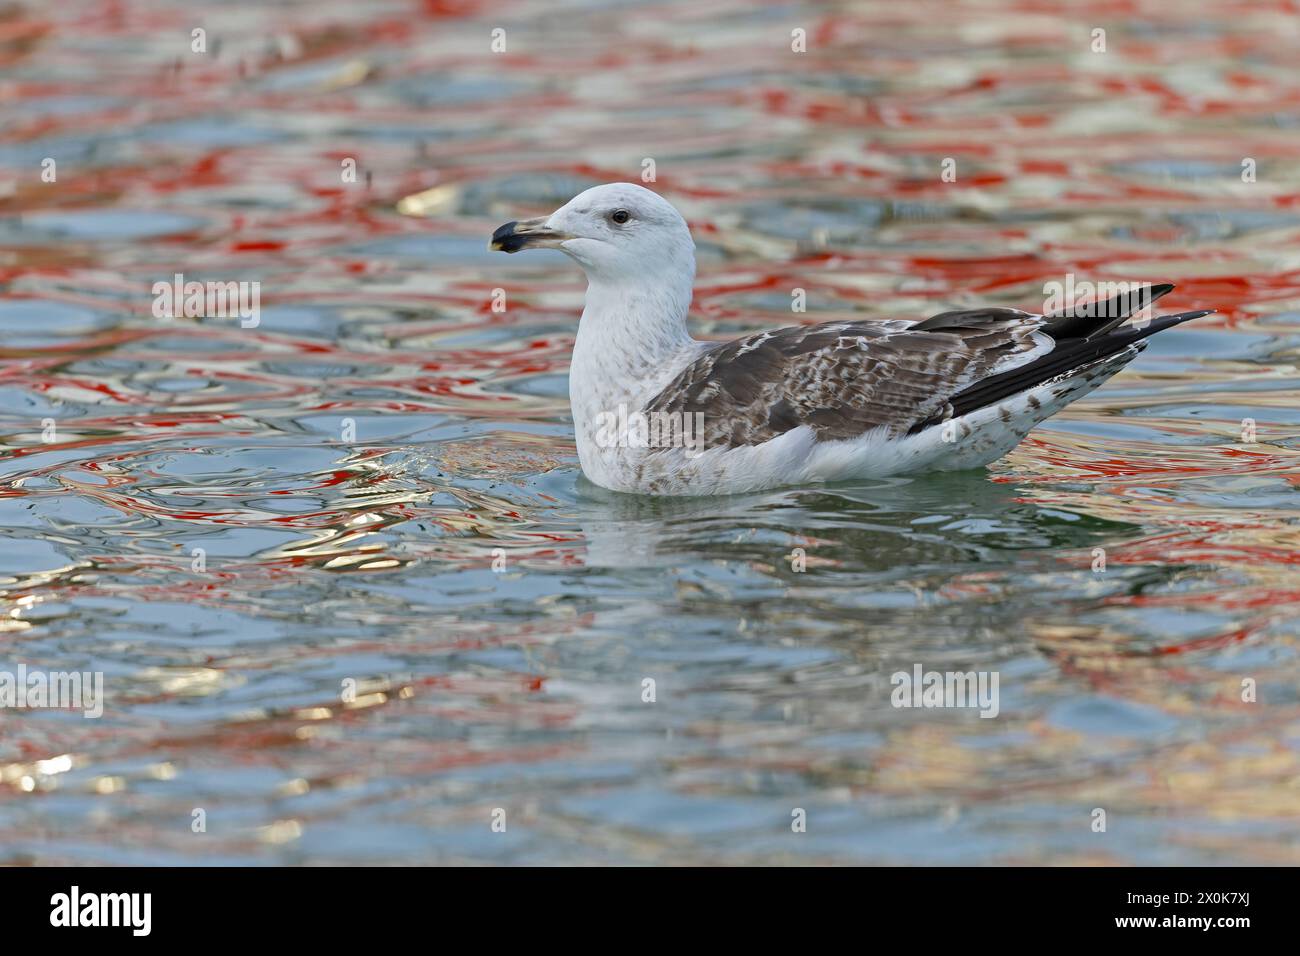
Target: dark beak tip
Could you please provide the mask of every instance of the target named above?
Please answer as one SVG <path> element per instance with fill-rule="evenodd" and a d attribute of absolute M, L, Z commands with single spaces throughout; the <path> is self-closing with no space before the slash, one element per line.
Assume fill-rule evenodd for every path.
<path fill-rule="evenodd" d="M 489 246 L 489 250 L 497 250 L 509 253 L 517 251 L 519 247 L 516 243 L 508 241 L 513 237 L 517 221 L 510 221 L 497 228 L 492 235 Z"/>

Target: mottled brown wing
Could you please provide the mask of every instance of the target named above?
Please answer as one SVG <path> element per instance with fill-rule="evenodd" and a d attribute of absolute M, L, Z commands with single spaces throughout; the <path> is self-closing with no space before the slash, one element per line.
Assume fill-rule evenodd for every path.
<path fill-rule="evenodd" d="M 763 443 L 801 425 L 811 425 L 820 441 L 850 439 L 883 425 L 890 435 L 905 435 L 916 422 L 948 416 L 947 401 L 969 384 L 1028 360 L 1038 346 L 1032 335 L 1040 323 L 1039 317 L 1008 308 L 944 313 L 901 330 L 897 324 L 835 323 L 765 332 L 720 345 L 699 357 L 648 403 L 646 411 L 703 414 L 706 447 L 738 447 Z"/>

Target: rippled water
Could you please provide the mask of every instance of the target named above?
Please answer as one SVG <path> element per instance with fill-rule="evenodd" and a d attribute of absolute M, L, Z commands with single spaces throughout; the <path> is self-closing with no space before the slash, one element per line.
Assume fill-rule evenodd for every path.
<path fill-rule="evenodd" d="M 69 1 L 0 6 L 0 669 L 103 671 L 105 716 L 0 709 L 0 862 L 101 863 L 495 862 L 1300 863 L 1297 328 L 1300 323 L 1300 14 L 1284 5 L 953 3 L 874 4 L 345 2 L 201 4 Z M 579 477 L 564 378 L 583 289 L 580 273 L 558 254 L 490 255 L 485 239 L 502 220 L 546 212 L 593 182 L 636 179 L 650 157 L 662 192 L 689 217 L 701 252 L 694 331 L 717 338 L 803 319 L 917 317 L 976 302 L 1035 307 L 1046 281 L 1175 281 L 1167 310 L 1218 307 L 1218 315 L 1159 337 L 1138 362 L 985 472 L 675 502 L 609 495 Z M 889 675 L 915 667 L 1000 674 L 1000 714 L 893 708 Z M 261 322 L 153 317 L 153 282 L 185 278 L 261 282 Z M 808 314 L 790 315 L 794 287 L 807 289 Z M 807 811 L 807 833 L 790 831 L 794 807 Z M 807 53 L 791 52 L 793 29 L 807 30 Z M 193 28 L 205 28 L 207 53 L 191 52 Z"/>

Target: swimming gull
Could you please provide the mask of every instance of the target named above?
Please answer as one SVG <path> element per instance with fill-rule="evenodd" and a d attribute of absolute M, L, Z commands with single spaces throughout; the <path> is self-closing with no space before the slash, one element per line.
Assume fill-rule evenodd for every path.
<path fill-rule="evenodd" d="M 1124 320 L 1174 288 L 1166 283 L 1048 315 L 995 307 L 943 312 L 923 320 L 844 321 L 766 331 L 729 342 L 697 342 L 686 329 L 695 271 L 695 247 L 685 220 L 668 201 L 640 185 L 619 183 L 594 186 L 546 217 L 506 223 L 494 232 L 490 248 L 511 253 L 530 248 L 558 248 L 582 266 L 589 282 L 570 369 L 570 395 L 580 464 L 589 481 L 615 491 L 667 495 L 728 494 L 796 484 L 984 466 L 1008 453 L 1037 424 L 1100 385 L 1140 354 L 1150 335 L 1213 310 L 1178 313 L 1135 325 Z"/>

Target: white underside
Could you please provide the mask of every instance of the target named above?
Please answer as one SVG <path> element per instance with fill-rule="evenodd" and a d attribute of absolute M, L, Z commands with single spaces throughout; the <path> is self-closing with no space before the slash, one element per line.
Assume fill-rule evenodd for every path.
<path fill-rule="evenodd" d="M 799 427 L 765 443 L 754 446 L 709 450 L 693 453 L 684 448 L 650 449 L 596 444 L 586 429 L 578 428 L 578 449 L 583 470 L 590 481 L 614 491 L 663 495 L 712 495 L 742 493 L 783 486 L 889 476 L 918 472 L 962 470 L 980 467 L 1003 457 L 1021 441 L 1034 426 L 1100 385 L 1141 351 L 1141 346 L 1134 346 L 1095 365 L 1044 384 L 994 405 L 910 436 L 891 439 L 880 429 L 851 440 L 818 442 L 811 427 Z"/>

